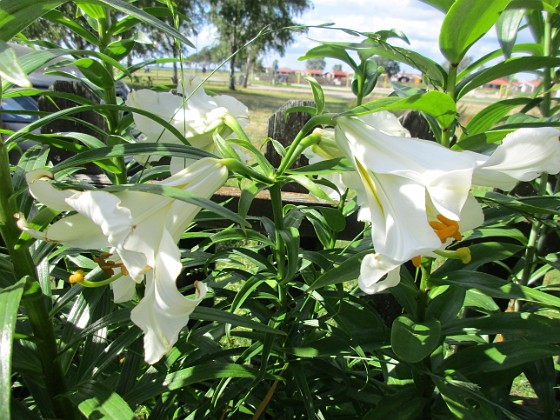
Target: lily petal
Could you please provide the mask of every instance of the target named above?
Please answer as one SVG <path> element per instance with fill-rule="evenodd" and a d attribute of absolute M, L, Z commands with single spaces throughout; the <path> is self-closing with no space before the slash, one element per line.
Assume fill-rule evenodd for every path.
<path fill-rule="evenodd" d="M 66 203 L 66 199 L 78 192 L 77 190 L 68 189 L 66 190 L 61 190 L 54 188 L 50 182 L 55 178 L 52 173 L 43 169 L 37 169 L 26 173 L 26 181 L 31 195 L 51 209 L 62 211 L 69 211 L 73 208 Z"/>
<path fill-rule="evenodd" d="M 136 289 L 136 282 L 132 280 L 131 276 L 124 276 L 111 283 L 111 287 L 113 291 L 114 301 L 116 303 L 122 303 L 130 301 L 134 296 Z"/>
<path fill-rule="evenodd" d="M 396 286 L 400 281 L 400 266 L 402 262 L 392 260 L 391 258 L 381 254 L 368 254 L 363 258 L 361 265 L 360 275 L 358 279 L 358 285 L 365 293 L 372 294 L 379 293 L 389 288 Z M 386 278 L 382 279 L 385 274 Z"/>
<path fill-rule="evenodd" d="M 556 174 L 560 171 L 560 129 L 546 127 L 539 128 L 523 128 L 508 134 L 490 157 L 470 152 L 477 160 L 478 164 L 474 174 L 473 184 L 488 186 L 505 190 L 511 190 L 520 181 L 529 181 L 538 177 L 541 173 Z"/>
<path fill-rule="evenodd" d="M 424 140 L 391 135 L 368 124 L 371 118 L 343 117 L 338 120 L 336 131 L 336 137 L 339 144 L 347 156 L 351 156 L 362 163 L 366 168 L 374 168 L 375 173 L 384 174 L 389 174 L 406 178 L 426 187 L 432 201 L 440 213 L 453 220 L 458 220 L 461 209 L 470 190 L 473 168 L 472 157 L 448 149 L 436 143 Z M 397 127 L 390 126 L 386 131 L 399 131 Z M 383 120 L 386 127 L 391 119 Z M 399 124 L 397 119 L 395 124 Z"/>
<path fill-rule="evenodd" d="M 202 283 L 198 283 L 196 299 L 185 298 L 178 290 L 175 281 L 181 270 L 180 257 L 180 252 L 170 234 L 164 230 L 160 244 L 153 275 L 147 275 L 145 295 L 138 305 L 131 312 L 131 320 L 144 331 L 144 345 L 146 362 L 151 364 L 155 363 L 168 352 L 178 339 L 178 334 L 187 323 L 190 315 L 206 294 L 208 288 Z"/>
<path fill-rule="evenodd" d="M 212 153 L 216 153 L 213 137 L 214 132 L 218 131 L 224 138 L 232 132 L 225 126 L 224 120 L 227 115 L 236 119 L 242 127 L 248 123 L 248 108 L 236 99 L 228 95 L 208 96 L 201 86 L 201 82 L 199 76 L 185 75 L 182 79 L 183 86 L 183 96 L 145 90 L 133 91 L 126 100 L 127 105 L 138 108 L 147 110 L 167 121 L 183 134 L 185 139 L 193 146 Z M 183 143 L 183 139 L 177 138 L 159 124 L 149 118 L 133 113 L 137 127 L 146 137 L 141 141 L 173 143 Z M 171 157 L 171 172 L 175 173 L 189 165 L 192 161 L 188 159 Z"/>

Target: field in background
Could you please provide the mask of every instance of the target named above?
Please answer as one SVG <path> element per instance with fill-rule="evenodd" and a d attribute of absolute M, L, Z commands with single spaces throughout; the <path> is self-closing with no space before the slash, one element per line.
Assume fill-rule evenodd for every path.
<path fill-rule="evenodd" d="M 271 115 L 290 99 L 313 100 L 311 90 L 308 85 L 280 84 L 275 85 L 257 80 L 251 80 L 248 88 L 242 88 L 238 83 L 236 91 L 228 90 L 229 74 L 225 72 L 217 72 L 210 76 L 197 71 L 199 76 L 209 77 L 205 84 L 206 90 L 210 93 L 232 95 L 249 107 L 251 123 L 246 131 L 251 138 L 262 140 L 267 136 L 267 122 Z M 151 68 L 148 73 L 142 70 L 135 73 L 132 78 L 124 80 L 134 89 L 157 87 L 163 89 L 172 89 L 172 70 L 165 68 Z M 458 110 L 460 114 L 461 123 L 465 125 L 473 116 L 485 107 L 498 100 L 498 93 L 486 90 L 478 96 L 471 95 L 462 99 Z M 342 112 L 353 105 L 355 99 L 348 87 L 325 87 L 325 94 L 327 101 L 327 108 L 329 112 Z M 383 87 L 374 89 L 373 94 L 367 97 L 365 101 L 387 96 L 392 90 Z M 189 70 L 187 74 L 193 74 L 195 71 Z M 239 81 L 239 73 L 235 83 Z"/>

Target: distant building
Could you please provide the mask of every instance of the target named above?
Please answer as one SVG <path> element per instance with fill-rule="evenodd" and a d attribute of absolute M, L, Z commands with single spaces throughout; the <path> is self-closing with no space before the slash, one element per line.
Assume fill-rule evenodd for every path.
<path fill-rule="evenodd" d="M 541 84 L 541 80 L 535 79 L 537 80 L 524 81 L 520 82 L 520 91 L 526 93 L 534 93 L 540 85 Z"/>
<path fill-rule="evenodd" d="M 322 76 L 325 74 L 323 70 L 317 69 L 306 69 L 305 72 L 306 74 L 311 76 L 318 77 Z"/>

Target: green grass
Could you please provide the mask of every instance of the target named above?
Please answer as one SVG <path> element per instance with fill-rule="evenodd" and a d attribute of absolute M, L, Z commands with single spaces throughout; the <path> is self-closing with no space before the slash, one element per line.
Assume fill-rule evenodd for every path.
<path fill-rule="evenodd" d="M 231 95 L 246 105 L 249 109 L 250 123 L 246 130 L 249 137 L 258 144 L 267 137 L 268 120 L 274 113 L 290 99 L 313 100 L 310 87 L 302 87 L 296 91 L 284 91 L 271 86 L 269 90 L 265 90 L 251 87 L 245 88 L 238 87 L 235 91 L 229 90 L 227 82 L 228 75 L 222 72 L 217 74 L 211 79 L 206 82 L 205 87 L 209 94 Z M 153 69 L 148 73 L 141 71 L 135 73 L 135 78 L 125 80 L 134 89 L 153 87 L 166 86 L 171 82 L 172 71 L 168 69 Z M 326 91 L 327 101 L 326 105 L 328 112 L 341 112 L 347 110 L 352 104 L 351 100 L 334 97 L 330 97 Z M 147 82 L 150 77 L 150 83 Z"/>

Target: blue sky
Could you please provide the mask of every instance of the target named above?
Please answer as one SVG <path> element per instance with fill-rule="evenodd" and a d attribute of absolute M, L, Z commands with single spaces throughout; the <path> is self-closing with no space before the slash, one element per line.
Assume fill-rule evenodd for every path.
<path fill-rule="evenodd" d="M 401 41 L 394 39 L 389 41 L 395 45 L 412 49 L 426 56 L 439 63 L 443 63 L 444 59 L 439 50 L 438 45 L 439 30 L 444 16 L 442 12 L 418 0 L 315 0 L 313 8 L 297 19 L 301 23 L 309 25 L 316 25 L 334 21 L 336 27 L 373 32 L 386 29 L 399 29 L 409 38 L 410 46 Z M 360 39 L 342 32 L 325 29 L 310 29 L 307 34 L 297 34 L 295 42 L 287 48 L 287 53 L 282 57 L 276 53 L 272 53 L 264 57 L 264 64 L 270 66 L 274 60 L 278 59 L 280 67 L 286 67 L 296 69 L 305 69 L 305 63 L 298 60 L 306 51 L 319 44 L 315 40 L 330 41 L 356 41 Z M 495 31 L 493 28 L 486 36 L 477 42 L 467 55 L 471 55 L 475 59 L 499 47 Z M 200 48 L 212 43 L 216 33 L 210 28 L 206 28 L 192 41 Z M 326 70 L 330 70 L 337 61 L 328 59 Z"/>

